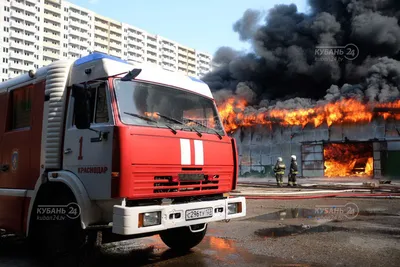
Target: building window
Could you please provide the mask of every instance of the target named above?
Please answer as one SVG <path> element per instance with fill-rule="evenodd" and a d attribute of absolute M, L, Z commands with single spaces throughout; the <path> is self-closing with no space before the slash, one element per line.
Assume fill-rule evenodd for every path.
<path fill-rule="evenodd" d="M 7 53 L 8 52 L 8 48 L 3 47 L 3 52 Z"/>
<path fill-rule="evenodd" d="M 29 127 L 31 119 L 31 106 L 32 102 L 31 95 L 31 87 L 25 87 L 27 88 L 18 89 L 11 91 L 10 99 L 11 103 L 11 109 L 9 121 L 10 121 L 10 126 L 9 130 L 13 130 L 23 128 Z"/>
<path fill-rule="evenodd" d="M 9 22 L 9 17 L 4 17 L 4 21 Z"/>

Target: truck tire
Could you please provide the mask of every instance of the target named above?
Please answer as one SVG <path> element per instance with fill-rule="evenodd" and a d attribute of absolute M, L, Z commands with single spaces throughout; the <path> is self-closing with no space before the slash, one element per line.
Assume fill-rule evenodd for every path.
<path fill-rule="evenodd" d="M 37 219 L 41 216 L 38 213 L 37 205 L 61 205 L 66 206 L 70 203 L 75 203 L 75 198 L 71 192 L 55 190 L 54 191 L 46 194 L 37 204 L 32 211 L 31 221 L 32 225 L 28 238 L 30 246 L 35 254 L 34 256 L 42 260 L 58 265 L 62 262 L 68 265 L 67 262 L 79 260 L 80 253 L 86 242 L 86 235 L 81 226 L 80 216 L 74 219 L 71 219 L 66 216 L 62 219 L 55 219 L 45 220 Z"/>
<path fill-rule="evenodd" d="M 170 248 L 177 251 L 184 252 L 189 250 L 199 244 L 203 239 L 206 234 L 207 230 L 207 226 L 206 224 L 204 230 L 197 232 L 192 232 L 189 227 L 182 227 L 169 229 L 160 233 L 160 237 L 165 244 Z"/>

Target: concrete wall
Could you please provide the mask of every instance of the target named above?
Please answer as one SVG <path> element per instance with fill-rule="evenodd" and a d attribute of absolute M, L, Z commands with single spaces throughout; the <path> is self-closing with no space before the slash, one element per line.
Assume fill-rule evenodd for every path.
<path fill-rule="evenodd" d="M 239 155 L 240 169 L 239 173 L 241 177 L 273 177 L 273 173 L 272 169 L 278 156 L 282 157 L 287 166 L 290 162 L 290 156 L 293 154 L 297 156 L 299 167 L 299 176 L 318 177 L 323 176 L 323 170 L 314 170 L 310 171 L 307 166 L 303 171 L 302 161 L 314 161 L 314 163 L 307 163 L 319 165 L 315 161 L 322 160 L 318 153 L 310 153 L 310 151 L 318 152 L 324 142 L 339 142 L 364 141 L 387 142 L 387 150 L 400 150 L 400 121 L 385 121 L 382 119 L 377 119 L 370 123 L 366 124 L 353 124 L 333 125 L 329 127 L 326 125 L 322 125 L 316 128 L 310 125 L 303 128 L 298 126 L 292 127 L 283 127 L 278 125 L 270 126 L 265 126 L 259 125 L 252 127 L 244 127 L 237 130 L 233 135 L 237 142 Z M 304 146 L 302 154 L 302 144 L 308 144 Z"/>

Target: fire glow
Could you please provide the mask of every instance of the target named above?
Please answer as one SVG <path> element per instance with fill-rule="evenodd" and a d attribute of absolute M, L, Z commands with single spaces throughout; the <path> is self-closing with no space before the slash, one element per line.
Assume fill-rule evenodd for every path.
<path fill-rule="evenodd" d="M 324 175 L 327 177 L 349 177 L 347 176 L 369 177 L 373 175 L 373 160 L 372 143 L 350 143 L 346 144 L 334 143 L 332 144 L 326 144 L 324 147 Z"/>
<path fill-rule="evenodd" d="M 373 112 L 373 108 L 400 108 L 400 100 L 392 103 L 370 103 L 366 104 L 354 99 L 345 99 L 323 105 L 318 105 L 312 108 L 296 109 L 280 109 L 278 108 L 268 109 L 263 112 L 258 111 L 254 112 L 244 112 L 248 102 L 242 99 L 230 98 L 218 105 L 219 113 L 223 121 L 225 130 L 231 132 L 240 127 L 245 126 L 265 125 L 270 126 L 277 123 L 282 126 L 300 126 L 304 127 L 309 124 L 313 125 L 317 127 L 325 123 L 329 126 L 333 124 L 346 123 L 368 123 L 375 117 L 383 117 L 385 120 L 391 118 L 396 120 L 400 120 L 400 114 L 393 114 L 389 112 Z"/>

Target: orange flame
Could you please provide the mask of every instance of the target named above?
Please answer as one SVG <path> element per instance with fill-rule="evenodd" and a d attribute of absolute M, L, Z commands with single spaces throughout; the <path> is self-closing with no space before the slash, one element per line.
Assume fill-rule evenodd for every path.
<path fill-rule="evenodd" d="M 385 119 L 393 118 L 400 121 L 400 114 L 393 114 L 389 112 L 384 112 L 374 113 L 372 109 L 376 107 L 385 108 L 400 108 L 400 101 L 389 103 L 385 103 L 365 104 L 355 99 L 344 99 L 333 103 L 329 103 L 325 105 L 320 105 L 312 108 L 296 109 L 271 109 L 264 112 L 244 112 L 247 105 L 246 101 L 242 99 L 229 98 L 223 103 L 218 105 L 218 109 L 226 131 L 231 132 L 242 126 L 265 125 L 270 125 L 277 123 L 283 126 L 300 126 L 304 127 L 309 124 L 313 125 L 317 127 L 325 123 L 329 126 L 340 123 L 369 123 L 374 117 L 381 117 Z"/>
<path fill-rule="evenodd" d="M 351 143 L 344 144 L 334 143 L 332 144 L 326 144 L 324 147 L 324 175 L 328 177 L 343 177 L 348 176 L 369 177 L 373 175 L 373 158 L 372 143 L 356 143 L 350 144 Z"/>

